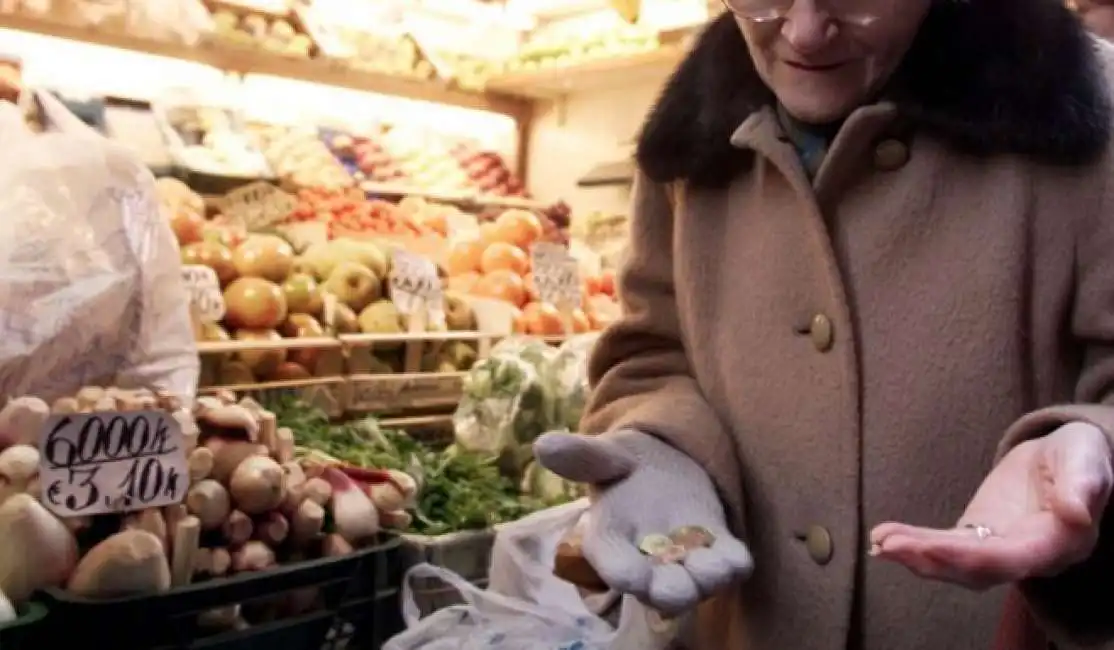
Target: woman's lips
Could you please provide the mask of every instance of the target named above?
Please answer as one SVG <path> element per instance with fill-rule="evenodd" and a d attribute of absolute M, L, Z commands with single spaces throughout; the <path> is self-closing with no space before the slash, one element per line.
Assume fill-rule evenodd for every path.
<path fill-rule="evenodd" d="M 791 67 L 801 70 L 811 72 L 824 72 L 833 70 L 842 66 L 844 62 L 833 63 L 829 64 L 819 64 L 807 63 L 796 61 L 788 60 L 784 62 Z"/>

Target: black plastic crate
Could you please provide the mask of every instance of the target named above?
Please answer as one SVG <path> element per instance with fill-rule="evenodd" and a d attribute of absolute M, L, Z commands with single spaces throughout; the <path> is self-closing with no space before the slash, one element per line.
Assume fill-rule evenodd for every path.
<path fill-rule="evenodd" d="M 31 650 L 41 647 L 41 639 L 44 629 L 44 621 L 48 611 L 44 604 L 33 602 L 22 607 L 18 613 L 18 618 L 14 621 L 4 624 L 0 624 L 0 650 Z"/>
<path fill-rule="evenodd" d="M 50 612 L 40 641 L 45 646 L 63 647 L 79 637 L 84 645 L 101 645 L 119 650 L 319 650 L 334 647 L 343 640 L 349 648 L 361 647 L 346 641 L 373 637 L 379 611 L 374 607 L 354 607 L 357 603 L 387 587 L 400 543 L 396 537 L 387 537 L 379 544 L 342 557 L 320 559 L 282 566 L 268 571 L 242 575 L 190 585 L 163 594 L 141 597 L 93 600 L 75 597 L 60 590 L 47 590 L 41 599 Z M 253 624 L 247 629 L 223 631 L 208 635 L 198 624 L 199 614 L 239 604 Z M 267 615 L 286 593 L 312 588 L 318 590 L 317 607 L 296 616 L 272 618 Z"/>

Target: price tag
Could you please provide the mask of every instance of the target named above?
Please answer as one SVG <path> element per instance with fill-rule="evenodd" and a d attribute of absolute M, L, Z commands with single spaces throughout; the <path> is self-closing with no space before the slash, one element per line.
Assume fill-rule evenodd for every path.
<path fill-rule="evenodd" d="M 554 244 L 542 242 L 534 245 L 531 250 L 533 279 L 541 301 L 560 307 L 575 307 L 580 305 L 581 299 L 580 289 L 579 266 L 577 262 L 564 247 Z"/>
<path fill-rule="evenodd" d="M 445 377 L 381 378 L 361 380 L 355 379 L 351 381 L 351 392 L 348 407 L 355 411 L 381 412 L 420 408 L 429 408 L 459 404 L 463 392 L 463 376 L 454 375 Z"/>
<path fill-rule="evenodd" d="M 131 511 L 180 503 L 185 497 L 189 484 L 183 437 L 180 426 L 170 414 L 162 411 L 136 411 L 56 415 L 47 419 L 40 441 L 40 480 L 43 487 L 41 502 L 60 518 Z"/>
<path fill-rule="evenodd" d="M 260 230 L 284 222 L 298 204 L 294 197 L 271 184 L 263 181 L 259 181 L 238 188 L 226 194 L 221 203 L 223 211 L 229 216 L 243 221 L 249 230 Z"/>
<path fill-rule="evenodd" d="M 427 258 L 402 250 L 395 249 L 392 258 L 392 269 L 390 280 L 391 298 L 400 312 L 407 315 L 414 314 L 421 310 L 440 311 L 442 304 L 442 288 L 435 264 Z"/>
<path fill-rule="evenodd" d="M 225 316 L 225 306 L 218 279 L 215 272 L 209 267 L 197 265 L 184 265 L 182 269 L 182 277 L 187 289 L 191 305 L 198 316 L 202 321 L 211 323 L 220 321 Z"/>

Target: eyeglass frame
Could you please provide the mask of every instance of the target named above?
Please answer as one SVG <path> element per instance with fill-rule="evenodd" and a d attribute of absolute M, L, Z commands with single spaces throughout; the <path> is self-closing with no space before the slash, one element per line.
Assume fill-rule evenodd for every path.
<path fill-rule="evenodd" d="M 790 0 L 788 7 L 781 15 L 769 18 L 756 17 L 747 15 L 734 9 L 730 4 L 731 0 L 721 0 L 724 7 L 735 16 L 752 23 L 764 24 L 782 22 L 787 19 L 787 14 L 798 0 Z M 828 13 L 829 20 L 843 24 L 862 25 L 871 23 L 880 18 L 880 16 L 872 14 L 855 18 L 842 17 Z"/>

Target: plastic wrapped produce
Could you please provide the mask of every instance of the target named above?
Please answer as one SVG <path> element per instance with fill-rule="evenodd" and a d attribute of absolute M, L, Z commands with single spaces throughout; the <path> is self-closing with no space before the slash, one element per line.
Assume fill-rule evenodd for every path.
<path fill-rule="evenodd" d="M 548 372 L 548 368 L 558 354 L 558 349 L 551 346 L 541 339 L 527 336 L 514 336 L 501 341 L 494 346 L 491 351 L 491 356 L 502 355 L 515 356 L 534 366 L 535 370 L 544 375 Z"/>
<path fill-rule="evenodd" d="M 544 373 L 523 357 L 506 351 L 499 352 L 493 351 L 490 356 L 476 364 L 464 378 L 462 399 L 454 416 L 454 430 L 456 443 L 463 449 L 500 455 L 528 445 L 539 435 L 550 427 L 549 399 L 544 380 Z"/>
<path fill-rule="evenodd" d="M 598 337 L 598 333 L 575 336 L 564 343 L 548 365 L 549 373 L 548 390 L 552 396 L 554 429 L 565 429 L 577 432 L 589 391 L 587 367 L 589 354 Z"/>

